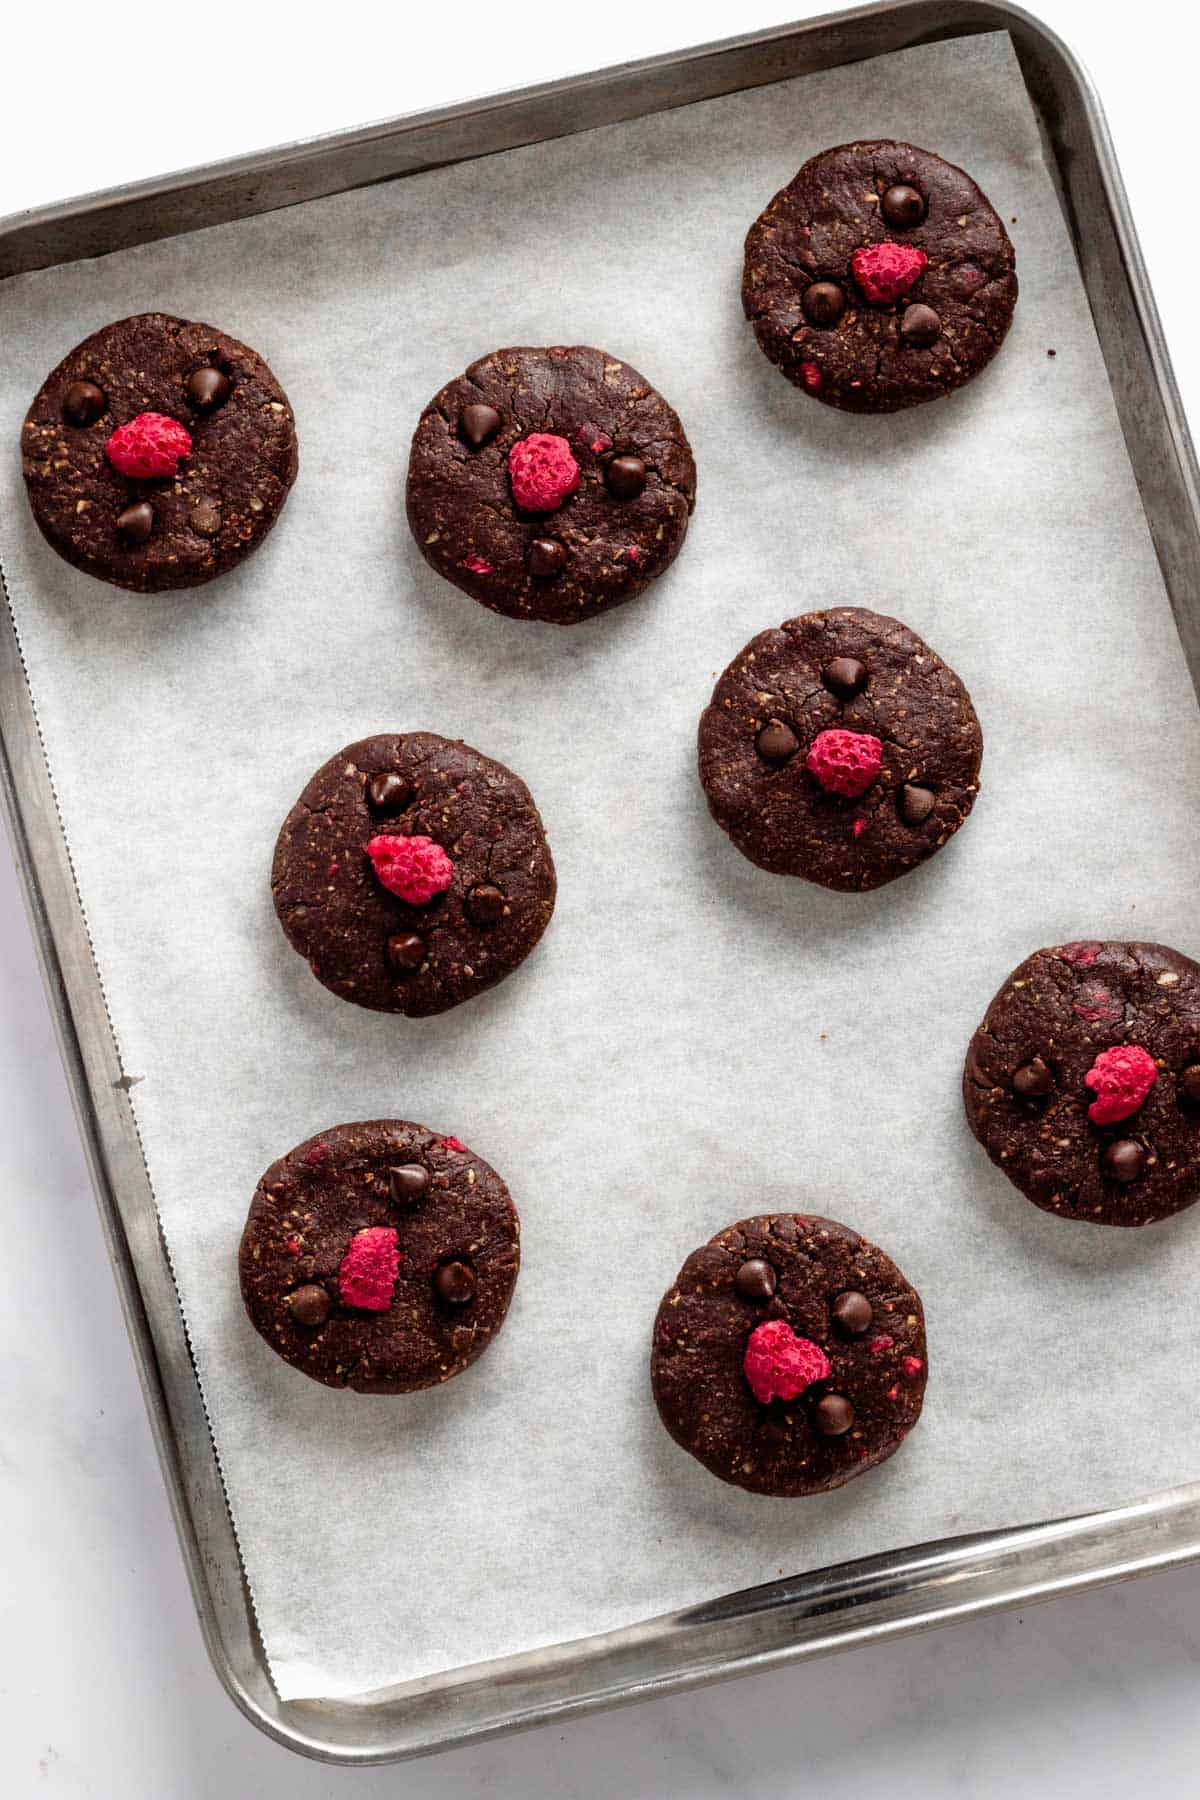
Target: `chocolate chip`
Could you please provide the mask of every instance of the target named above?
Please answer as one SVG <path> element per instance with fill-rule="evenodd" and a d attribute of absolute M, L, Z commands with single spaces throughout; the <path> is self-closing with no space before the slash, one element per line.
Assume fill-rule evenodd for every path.
<path fill-rule="evenodd" d="M 1015 1093 L 1022 1098 L 1029 1099 L 1046 1097 L 1053 1089 L 1055 1084 L 1052 1072 L 1041 1056 L 1034 1056 L 1031 1060 L 1018 1068 L 1012 1078 L 1012 1087 Z"/>
<path fill-rule="evenodd" d="M 756 1258 L 745 1261 L 741 1264 L 734 1278 L 734 1287 L 739 1296 L 749 1301 L 765 1301 L 773 1298 L 777 1285 L 777 1277 L 774 1268 L 765 1259 Z"/>
<path fill-rule="evenodd" d="M 902 821 L 911 826 L 917 826 L 924 822 L 933 810 L 936 802 L 935 794 L 928 789 L 917 785 L 905 784 L 901 791 L 899 811 Z"/>
<path fill-rule="evenodd" d="M 833 1318 L 842 1331 L 851 1336 L 859 1336 L 869 1328 L 873 1319 L 873 1310 L 867 1297 L 859 1291 L 848 1290 L 836 1296 L 832 1308 Z"/>
<path fill-rule="evenodd" d="M 894 228 L 901 229 L 910 228 L 921 223 L 926 215 L 926 200 L 916 188 L 908 184 L 895 184 L 886 189 L 882 197 L 881 208 L 885 221 Z"/>
<path fill-rule="evenodd" d="M 562 573 L 568 563 L 568 553 L 563 543 L 550 539 L 537 539 L 530 544 L 526 558 L 527 571 L 536 579 L 548 580 Z"/>
<path fill-rule="evenodd" d="M 474 448 L 479 448 L 495 435 L 501 424 L 501 414 L 490 405 L 478 403 L 464 407 L 459 414 L 459 431 L 464 440 Z"/>
<path fill-rule="evenodd" d="M 411 794 L 410 786 L 403 778 L 394 772 L 383 772 L 372 777 L 367 786 L 367 795 L 370 807 L 379 814 L 393 815 L 401 811 L 407 804 Z"/>
<path fill-rule="evenodd" d="M 641 458 L 629 454 L 611 458 L 605 470 L 605 481 L 609 490 L 616 498 L 624 500 L 636 498 L 644 490 L 647 479 L 647 466 Z"/>
<path fill-rule="evenodd" d="M 426 1192 L 430 1184 L 429 1171 L 417 1163 L 390 1168 L 388 1172 L 391 1197 L 396 1204 L 403 1206 L 411 1205 Z"/>
<path fill-rule="evenodd" d="M 313 1328 L 320 1326 L 328 1318 L 332 1305 L 331 1297 L 323 1286 L 311 1284 L 294 1289 L 287 1297 L 287 1303 L 294 1322 L 302 1326 Z"/>
<path fill-rule="evenodd" d="M 1195 1104 L 1200 1104 L 1200 1063 L 1187 1066 L 1180 1073 L 1177 1079 L 1178 1094 L 1181 1100 Z"/>
<path fill-rule="evenodd" d="M 400 933 L 388 938 L 386 946 L 386 960 L 394 971 L 401 974 L 409 974 L 419 969 L 426 956 L 426 946 L 424 941 L 417 933 Z"/>
<path fill-rule="evenodd" d="M 1133 1140 L 1117 1140 L 1106 1147 L 1101 1158 L 1104 1174 L 1123 1184 L 1131 1183 L 1139 1177 L 1145 1165 L 1146 1153 L 1142 1145 Z"/>
<path fill-rule="evenodd" d="M 504 916 L 507 904 L 506 897 L 500 888 L 492 883 L 482 883 L 470 890 L 464 901 L 464 910 L 470 922 L 480 927 L 490 927 L 499 923 Z"/>
<path fill-rule="evenodd" d="M 130 545 L 139 545 L 145 543 L 151 535 L 154 525 L 154 512 L 150 503 L 143 501 L 134 504 L 124 509 L 119 515 L 117 521 L 117 529 Z"/>
<path fill-rule="evenodd" d="M 916 347 L 930 347 L 940 338 L 942 326 L 940 316 L 933 308 L 922 303 L 915 303 L 907 307 L 901 318 L 900 329 L 902 337 L 910 344 Z"/>
<path fill-rule="evenodd" d="M 96 384 L 87 380 L 79 380 L 71 383 L 64 392 L 62 403 L 62 413 L 67 422 L 78 427 L 85 427 L 95 422 L 105 412 L 107 403 L 104 391 Z"/>
<path fill-rule="evenodd" d="M 867 676 L 866 666 L 857 658 L 839 657 L 830 662 L 822 671 L 822 683 L 840 699 L 847 700 L 854 697 L 864 686 Z"/>
<path fill-rule="evenodd" d="M 210 502 L 202 502 L 193 508 L 189 516 L 189 523 L 192 530 L 203 536 L 214 536 L 221 530 L 222 516 L 218 507 Z"/>
<path fill-rule="evenodd" d="M 189 400 L 199 411 L 210 411 L 225 403 L 232 388 L 228 376 L 220 369 L 206 366 L 194 370 L 188 377 L 185 385 Z"/>
<path fill-rule="evenodd" d="M 811 323 L 821 327 L 831 326 L 839 320 L 845 309 L 845 296 L 838 284 L 828 281 L 819 281 L 807 286 L 801 298 L 801 304 L 807 318 Z"/>
<path fill-rule="evenodd" d="M 787 724 L 777 719 L 772 719 L 758 731 L 755 742 L 758 753 L 765 761 L 775 764 L 784 764 L 796 754 L 800 746 L 798 737 Z"/>
<path fill-rule="evenodd" d="M 814 1429 L 823 1437 L 839 1437 L 849 1431 L 855 1422 L 855 1414 L 853 1406 L 843 1395 L 828 1392 L 817 1402 L 812 1411 L 811 1420 Z"/>
<path fill-rule="evenodd" d="M 473 1270 L 468 1263 L 460 1260 L 452 1260 L 441 1265 L 434 1275 L 433 1284 L 437 1297 L 447 1305 L 458 1307 L 466 1305 L 476 1294 L 477 1280 Z"/>

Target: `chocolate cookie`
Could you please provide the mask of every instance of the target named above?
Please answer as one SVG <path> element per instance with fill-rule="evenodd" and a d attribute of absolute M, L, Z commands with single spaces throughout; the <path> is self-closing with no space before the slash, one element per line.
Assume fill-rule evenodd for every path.
<path fill-rule="evenodd" d="M 282 826 L 273 859 L 272 890 L 277 914 L 290 941 L 322 983 L 340 997 L 377 1010 L 421 1016 L 442 1012 L 498 983 L 523 961 L 541 937 L 553 912 L 557 879 L 538 810 L 525 784 L 505 766 L 462 743 L 424 732 L 373 736 L 342 749 L 314 774 Z"/>
<path fill-rule="evenodd" d="M 864 609 L 842 608 L 800 616 L 755 637 L 721 675 L 699 727 L 699 771 L 711 812 L 741 852 L 759 867 L 846 891 L 874 889 L 898 877 L 936 852 L 964 823 L 978 792 L 983 737 L 963 683 L 924 641 L 900 622 Z"/>
<path fill-rule="evenodd" d="M 742 299 L 762 351 L 792 381 L 826 404 L 854 412 L 890 412 L 936 398 L 966 383 L 992 359 L 1008 331 L 1018 293 L 1013 248 L 999 217 L 969 175 L 930 152 L 901 142 L 873 141 L 840 145 L 809 160 L 751 227 L 746 241 Z"/>
<path fill-rule="evenodd" d="M 34 515 L 45 538 L 66 561 L 98 578 L 133 591 L 154 592 L 196 586 L 232 568 L 256 548 L 276 521 L 298 470 L 294 419 L 285 394 L 266 364 L 251 349 L 212 327 L 150 312 L 113 323 L 85 339 L 55 368 L 35 397 L 22 429 L 23 470 Z"/>
<path fill-rule="evenodd" d="M 324 1385 L 377 1393 L 404 1393 L 446 1382 L 480 1356 L 504 1321 L 519 1268 L 519 1220 L 506 1186 L 493 1169 L 457 1140 L 405 1121 L 385 1120 L 340 1125 L 301 1144 L 271 1165 L 258 1183 L 241 1240 L 239 1266 L 242 1297 L 253 1325 L 282 1358 Z"/>
<path fill-rule="evenodd" d="M 927 1373 L 923 1310 L 918 1296 L 886 1254 L 840 1223 L 808 1215 L 778 1214 L 749 1218 L 727 1228 L 690 1255 L 658 1309 L 650 1366 L 654 1395 L 664 1426 L 677 1443 L 721 1479 L 760 1494 L 794 1497 L 833 1489 L 883 1461 L 897 1449 L 920 1415 Z"/>
<path fill-rule="evenodd" d="M 439 573 L 489 609 L 516 618 L 571 624 L 632 599 L 669 566 L 683 542 L 695 497 L 695 465 L 678 415 L 635 369 L 597 349 L 578 347 L 508 348 L 485 356 L 441 390 L 421 415 L 413 440 L 407 478 L 408 521 L 424 558 Z"/>
<path fill-rule="evenodd" d="M 1162 1219 L 1192 1204 L 1200 1194 L 1200 965 L 1157 943 L 1082 941 L 1039 950 L 1018 967 L 994 997 L 968 1051 L 962 1087 L 968 1122 L 987 1154 L 1029 1200 L 1060 1217 L 1118 1226 L 1136 1226 Z"/>

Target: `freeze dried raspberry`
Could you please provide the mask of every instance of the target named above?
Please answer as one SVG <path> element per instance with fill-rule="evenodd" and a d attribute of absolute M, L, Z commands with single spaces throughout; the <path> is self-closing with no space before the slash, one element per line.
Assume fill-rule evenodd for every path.
<path fill-rule="evenodd" d="M 460 566 L 472 572 L 482 575 L 494 573 L 494 566 L 481 556 L 477 555 L 471 555 L 463 560 Z"/>
<path fill-rule="evenodd" d="M 851 259 L 853 274 L 865 298 L 872 304 L 884 306 L 892 304 L 910 291 L 928 264 L 927 253 L 916 246 L 886 241 L 865 246 L 855 251 Z"/>
<path fill-rule="evenodd" d="M 318 1166 L 327 1160 L 329 1153 L 327 1144 L 322 1140 L 311 1146 L 304 1154 L 303 1161 L 310 1166 Z"/>
<path fill-rule="evenodd" d="M 367 1227 L 353 1237 L 338 1269 L 339 1294 L 345 1305 L 373 1311 L 385 1311 L 391 1304 L 400 1261 L 397 1232 L 393 1227 Z"/>
<path fill-rule="evenodd" d="M 1095 942 L 1078 941 L 1061 946 L 1057 953 L 1060 959 L 1074 966 L 1090 967 L 1094 962 L 1102 946 Z"/>
<path fill-rule="evenodd" d="M 174 474 L 179 460 L 191 453 L 192 441 L 189 432 L 174 419 L 158 413 L 144 412 L 114 430 L 106 443 L 106 453 L 113 466 L 124 476 L 141 479 L 167 477 Z"/>
<path fill-rule="evenodd" d="M 749 1336 L 744 1356 L 744 1373 L 756 1399 L 765 1405 L 774 1399 L 793 1400 L 814 1382 L 826 1379 L 831 1371 L 831 1365 L 822 1349 L 810 1340 L 797 1337 L 786 1321 L 775 1319 L 760 1324 Z"/>
<path fill-rule="evenodd" d="M 853 835 L 858 838 L 867 830 L 868 822 L 866 818 L 861 816 L 854 819 L 852 826 Z"/>
<path fill-rule="evenodd" d="M 454 864 L 444 849 L 427 836 L 377 835 L 364 848 L 372 862 L 377 878 L 384 887 L 411 905 L 424 905 L 452 885 Z"/>
<path fill-rule="evenodd" d="M 800 371 L 803 384 L 806 390 L 811 393 L 817 393 L 821 388 L 823 381 L 822 371 L 816 363 L 809 361 L 804 361 L 800 366 Z"/>
<path fill-rule="evenodd" d="M 509 452 L 508 463 L 513 497 L 519 507 L 527 511 L 546 513 L 557 509 L 580 484 L 580 470 L 566 438 L 556 434 L 534 433 L 513 444 Z"/>
<path fill-rule="evenodd" d="M 895 1338 L 887 1334 L 881 1334 L 870 1341 L 867 1347 L 871 1354 L 880 1354 L 893 1347 Z"/>
<path fill-rule="evenodd" d="M 923 1360 L 913 1355 L 906 1355 L 901 1360 L 901 1369 L 907 1377 L 914 1378 L 920 1373 L 923 1367 Z"/>
<path fill-rule="evenodd" d="M 1119 1022 L 1123 1015 L 1122 1003 L 1105 984 L 1096 979 L 1081 984 L 1076 998 L 1072 1003 L 1072 1009 L 1078 1017 L 1088 1023 L 1113 1025 Z"/>
<path fill-rule="evenodd" d="M 442 1139 L 443 1147 L 457 1153 L 466 1153 L 466 1147 L 464 1143 L 455 1136 L 447 1136 Z"/>
<path fill-rule="evenodd" d="M 812 744 L 804 765 L 824 789 L 855 799 L 865 792 L 879 775 L 882 764 L 882 746 L 880 740 L 872 735 L 835 728 L 820 732 Z"/>
<path fill-rule="evenodd" d="M 1146 1050 L 1136 1045 L 1124 1045 L 1107 1049 L 1099 1053 L 1085 1077 L 1086 1085 L 1096 1091 L 1097 1099 L 1088 1107 L 1088 1116 L 1095 1123 L 1101 1125 L 1114 1123 L 1129 1117 L 1143 1105 L 1158 1076 L 1157 1064 Z"/>

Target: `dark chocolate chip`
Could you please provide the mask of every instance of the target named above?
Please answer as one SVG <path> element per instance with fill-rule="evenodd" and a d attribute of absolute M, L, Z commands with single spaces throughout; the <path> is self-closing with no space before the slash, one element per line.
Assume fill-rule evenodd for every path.
<path fill-rule="evenodd" d="M 832 1310 L 833 1318 L 842 1331 L 851 1336 L 859 1336 L 869 1328 L 873 1319 L 873 1310 L 869 1301 L 863 1293 L 855 1290 L 847 1290 L 838 1295 L 833 1302 Z"/>
<path fill-rule="evenodd" d="M 200 535 L 209 537 L 214 536 L 221 530 L 222 518 L 219 508 L 211 502 L 202 502 L 193 508 L 189 516 L 189 522 L 191 529 Z"/>
<path fill-rule="evenodd" d="M 294 1289 L 287 1297 L 287 1303 L 294 1322 L 304 1327 L 315 1328 L 323 1324 L 328 1317 L 332 1306 L 331 1296 L 323 1286 L 311 1284 Z"/>
<path fill-rule="evenodd" d="M 783 764 L 792 758 L 800 747 L 798 737 L 787 724 L 777 719 L 772 719 L 758 731 L 755 742 L 758 753 L 765 761 L 775 764 Z"/>
<path fill-rule="evenodd" d="M 394 1167 L 388 1170 L 391 1198 L 399 1205 L 411 1205 L 426 1192 L 430 1184 L 430 1176 L 428 1170 L 417 1164 Z"/>
<path fill-rule="evenodd" d="M 904 784 L 901 793 L 899 810 L 902 821 L 911 826 L 921 825 L 934 809 L 936 798 L 933 792 L 924 787 L 912 784 Z"/>
<path fill-rule="evenodd" d="M 154 513 L 150 502 L 141 501 L 126 508 L 119 514 L 117 521 L 117 529 L 128 543 L 132 545 L 144 544 L 149 538 L 154 528 Z"/>
<path fill-rule="evenodd" d="M 811 1419 L 814 1430 L 824 1437 L 839 1437 L 849 1431 L 855 1422 L 855 1411 L 850 1401 L 840 1394 L 827 1393 L 817 1402 L 812 1411 Z"/>
<path fill-rule="evenodd" d="M 765 1259 L 755 1258 L 742 1262 L 734 1278 L 735 1289 L 739 1296 L 750 1301 L 769 1301 L 776 1291 L 777 1277 L 774 1268 Z"/>
<path fill-rule="evenodd" d="M 375 812 L 385 815 L 393 815 L 404 809 L 408 802 L 411 794 L 410 786 L 403 778 L 394 772 L 383 772 L 372 777 L 368 784 L 367 795 L 370 806 Z"/>
<path fill-rule="evenodd" d="M 1200 1063 L 1189 1065 L 1182 1070 L 1177 1079 L 1178 1092 L 1180 1099 L 1195 1104 L 1200 1104 Z"/>
<path fill-rule="evenodd" d="M 618 499 L 626 500 L 636 498 L 644 490 L 647 479 L 647 466 L 641 458 L 629 454 L 611 458 L 605 470 L 605 482 L 611 494 Z"/>
<path fill-rule="evenodd" d="M 199 411 L 210 411 L 225 403 L 231 390 L 229 378 L 222 370 L 208 366 L 195 369 L 188 377 L 185 385 L 189 400 Z"/>
<path fill-rule="evenodd" d="M 1133 1140 L 1117 1140 L 1106 1147 L 1102 1155 L 1103 1170 L 1106 1175 L 1122 1184 L 1131 1183 L 1139 1177 L 1145 1165 L 1146 1153 L 1142 1145 Z"/>
<path fill-rule="evenodd" d="M 1018 1068 L 1012 1078 L 1012 1086 L 1015 1093 L 1023 1099 L 1043 1098 L 1052 1091 L 1055 1084 L 1053 1074 L 1041 1056 L 1034 1056 L 1031 1060 Z"/>
<path fill-rule="evenodd" d="M 87 380 L 73 381 L 67 388 L 62 399 L 62 413 L 67 422 L 78 427 L 85 427 L 95 422 L 105 412 L 107 403 L 104 391 L 96 384 Z"/>
<path fill-rule="evenodd" d="M 916 188 L 908 184 L 893 184 L 882 195 L 881 210 L 885 221 L 895 229 L 904 229 L 914 227 L 922 222 L 926 214 L 926 200 Z"/>
<path fill-rule="evenodd" d="M 568 553 L 563 543 L 549 539 L 537 539 L 530 544 L 526 558 L 526 565 L 529 572 L 535 579 L 548 580 L 562 573 L 568 563 Z"/>
<path fill-rule="evenodd" d="M 386 948 L 386 960 L 394 971 L 401 974 L 409 974 L 419 969 L 426 956 L 426 944 L 418 934 L 409 932 L 394 935 L 388 938 Z"/>
<path fill-rule="evenodd" d="M 468 1263 L 460 1260 L 451 1260 L 441 1265 L 434 1275 L 433 1284 L 437 1297 L 447 1305 L 458 1307 L 466 1305 L 474 1297 L 477 1287 L 477 1280 L 473 1270 Z"/>
<path fill-rule="evenodd" d="M 474 448 L 479 448 L 495 435 L 501 424 L 501 415 L 496 409 L 486 404 L 477 403 L 464 407 L 459 414 L 459 431 L 464 440 Z"/>
<path fill-rule="evenodd" d="M 822 683 L 840 699 L 847 700 L 854 697 L 864 686 L 867 676 L 866 666 L 857 658 L 839 657 L 830 662 L 822 671 Z"/>
<path fill-rule="evenodd" d="M 923 303 L 915 303 L 907 307 L 901 318 L 900 329 L 902 337 L 912 346 L 927 348 L 934 344 L 941 335 L 941 318 L 933 308 Z"/>
<path fill-rule="evenodd" d="M 481 883 L 469 891 L 464 902 L 464 910 L 470 922 L 480 927 L 496 926 L 504 916 L 507 904 L 503 891 L 493 883 Z"/>
<path fill-rule="evenodd" d="M 822 327 L 832 326 L 839 320 L 845 309 L 845 296 L 842 290 L 835 282 L 819 281 L 808 286 L 800 299 L 805 314 L 810 323 Z"/>

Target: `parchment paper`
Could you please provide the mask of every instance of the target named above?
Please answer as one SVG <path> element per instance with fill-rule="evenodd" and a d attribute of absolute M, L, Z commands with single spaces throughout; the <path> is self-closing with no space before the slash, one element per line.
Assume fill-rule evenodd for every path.
<path fill-rule="evenodd" d="M 1198 717 L 1070 249 L 1006 37 L 930 47 L 8 282 L 0 294 L 5 352 L 2 556 L 72 853 L 141 1131 L 273 1675 L 283 1697 L 356 1694 L 419 1674 L 602 1630 L 759 1581 L 917 1540 L 1115 1503 L 1200 1474 L 1194 1298 L 1200 1211 L 1137 1234 L 1067 1225 L 1032 1208 L 986 1163 L 963 1122 L 958 1075 L 969 1035 L 1002 976 L 1036 945 L 1092 934 L 1156 937 L 1196 953 Z M 641 602 L 569 631 L 494 618 L 435 578 L 410 544 L 401 501 L 408 440 L 421 405 L 473 357 L 502 343 L 594 342 L 632 360 L 680 410 L 698 456 L 699 508 L 677 565 Z M 490 995 L 433 1021 L 374 1016 L 332 998 L 288 947 L 272 912 L 267 876 L 278 823 L 317 763 L 363 733 L 415 727 L 459 735 L 520 771 L 542 807 L 561 877 L 556 920 L 525 969 Z M 971 688 L 986 735 L 982 798 L 954 844 L 904 881 L 866 898 L 836 895 L 752 869 L 709 820 L 694 769 L 694 727 L 717 673 L 751 634 L 799 611 L 841 602 L 893 610 L 933 643 Z M 723 1487 L 667 1440 L 648 1393 L 647 1342 L 656 1303 L 690 1249 L 740 1215 L 783 1207 L 821 1210 L 859 1227 L 894 1255 L 926 1300 L 932 1373 L 923 1422 L 883 1470 L 819 1500 L 770 1502 Z M 338 1121 L 402 1115 L 460 1135 L 504 1173 L 524 1218 L 524 1264 L 509 1324 L 480 1363 L 441 1392 L 363 1399 L 322 1389 L 273 1357 L 242 1316 L 235 1249 L 256 1176 L 297 1139 Z M 154 307 L 218 323 L 265 353 L 295 403 L 302 470 L 286 514 L 262 551 L 229 579 L 181 597 L 129 597 L 67 569 L 38 538 L 21 494 L 16 442 L 27 401 L 59 355 L 110 318 Z M 912 138 L 967 166 L 1012 224 L 1022 289 L 1012 338 L 985 377 L 952 398 L 888 420 L 848 418 L 805 401 L 763 360 L 739 311 L 740 244 L 749 221 L 810 154 L 856 135 Z"/>

